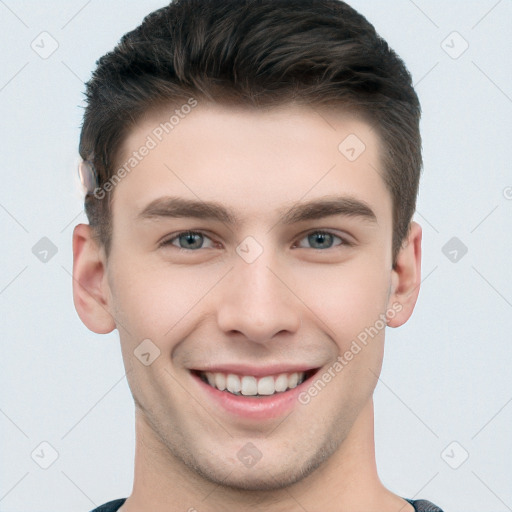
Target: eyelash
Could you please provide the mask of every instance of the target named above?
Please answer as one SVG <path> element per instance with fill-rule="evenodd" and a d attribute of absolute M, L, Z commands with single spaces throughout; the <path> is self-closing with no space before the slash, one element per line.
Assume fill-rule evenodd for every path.
<path fill-rule="evenodd" d="M 324 252 L 330 249 L 333 249 L 345 246 L 348 247 L 352 247 L 354 243 L 339 235 L 338 235 L 331 231 L 327 230 L 313 230 L 306 233 L 299 239 L 296 241 L 300 241 L 312 234 L 330 235 L 339 239 L 341 243 L 325 249 L 320 249 L 311 247 L 311 249 Z M 177 239 L 182 235 L 191 235 L 200 234 L 211 240 L 211 238 L 205 233 L 201 231 L 186 230 L 178 233 L 171 237 L 166 239 L 159 244 L 159 247 L 172 246 L 179 250 L 181 252 L 185 252 L 189 253 L 194 252 L 198 252 L 202 247 L 198 249 L 187 249 L 175 246 L 172 242 Z M 305 247 L 296 247 L 302 249 Z"/>

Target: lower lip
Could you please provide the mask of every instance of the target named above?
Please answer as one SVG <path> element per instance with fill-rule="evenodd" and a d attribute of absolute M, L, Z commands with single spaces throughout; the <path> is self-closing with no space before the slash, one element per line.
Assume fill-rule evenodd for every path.
<path fill-rule="evenodd" d="M 221 391 L 204 382 L 197 374 L 191 373 L 194 380 L 199 386 L 202 392 L 207 394 L 208 399 L 219 405 L 226 411 L 238 417 L 256 420 L 263 420 L 275 418 L 282 416 L 290 411 L 299 404 L 298 395 L 309 385 L 316 372 L 295 388 L 272 395 L 261 397 L 252 397 L 240 395 L 235 395 L 226 391 Z"/>

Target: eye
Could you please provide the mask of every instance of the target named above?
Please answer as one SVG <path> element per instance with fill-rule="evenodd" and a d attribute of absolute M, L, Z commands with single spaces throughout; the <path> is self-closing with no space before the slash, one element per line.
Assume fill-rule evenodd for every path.
<path fill-rule="evenodd" d="M 345 245 L 350 247 L 352 244 L 346 240 L 338 236 L 333 233 L 326 231 L 314 231 L 309 233 L 299 241 L 306 240 L 310 244 L 312 249 L 328 249 L 333 247 L 333 243 L 334 239 L 338 239 L 341 243 L 334 245 L 337 247 Z M 298 245 L 299 248 L 309 248 L 302 245 Z"/>
<path fill-rule="evenodd" d="M 212 241 L 211 239 L 203 233 L 195 231 L 185 231 L 163 241 L 160 246 L 172 245 L 182 250 L 192 250 L 204 248 L 203 243 L 205 239 Z M 210 244 L 210 248 L 214 248 L 214 246 Z M 177 244 L 173 242 L 177 240 Z"/>
<path fill-rule="evenodd" d="M 158 245 L 163 246 L 167 246 L 171 245 L 183 251 L 194 251 L 198 249 L 211 248 L 216 248 L 215 244 L 210 237 L 203 233 L 198 231 L 183 231 L 165 240 Z M 321 231 L 317 230 L 307 234 L 293 247 L 302 248 L 309 248 L 320 250 L 343 246 L 352 246 L 352 243 L 345 239 L 328 231 Z M 306 239 L 310 246 L 308 247 L 299 243 Z M 205 240 L 209 240 L 211 245 L 207 246 L 204 245 Z M 334 239 L 338 239 L 340 243 L 334 245 Z"/>

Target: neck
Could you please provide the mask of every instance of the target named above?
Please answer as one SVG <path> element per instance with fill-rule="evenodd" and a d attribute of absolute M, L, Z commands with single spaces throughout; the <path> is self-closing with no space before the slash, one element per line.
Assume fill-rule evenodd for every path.
<path fill-rule="evenodd" d="M 136 409 L 136 444 L 134 481 L 132 493 L 119 512 L 155 512 L 186 511 L 216 512 L 220 510 L 228 512 L 236 512 L 251 504 L 251 512 L 291 512 L 307 510 L 322 510 L 326 512 L 350 512 L 374 510 L 381 512 L 401 510 L 407 512 L 414 510 L 409 504 L 383 487 L 378 477 L 375 459 L 373 401 L 370 399 L 357 418 L 347 437 L 333 454 L 319 468 L 302 480 L 285 488 L 273 491 L 244 491 L 227 487 L 223 488 L 203 479 L 175 457 L 155 434 L 142 413 Z"/>

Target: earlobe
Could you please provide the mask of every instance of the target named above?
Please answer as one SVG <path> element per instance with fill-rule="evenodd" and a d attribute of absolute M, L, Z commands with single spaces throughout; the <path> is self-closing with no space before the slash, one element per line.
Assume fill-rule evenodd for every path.
<path fill-rule="evenodd" d="M 109 293 L 105 264 L 104 252 L 93 237 L 91 226 L 84 224 L 80 224 L 74 227 L 73 236 L 73 297 L 75 308 L 82 322 L 92 331 L 99 334 L 109 333 L 117 326 L 110 312 Z"/>
<path fill-rule="evenodd" d="M 409 233 L 400 250 L 392 274 L 391 291 L 388 304 L 388 310 L 393 310 L 394 314 L 392 318 L 388 317 L 388 326 L 393 327 L 397 327 L 404 324 L 411 316 L 417 300 L 419 292 L 421 280 L 421 248 L 422 230 L 420 225 L 413 221 L 410 225 Z"/>

